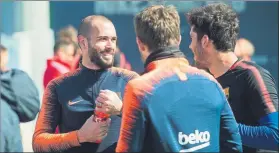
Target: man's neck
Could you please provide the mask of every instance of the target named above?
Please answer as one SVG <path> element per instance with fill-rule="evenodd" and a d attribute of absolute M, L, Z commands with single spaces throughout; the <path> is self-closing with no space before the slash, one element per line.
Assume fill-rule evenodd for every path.
<path fill-rule="evenodd" d="M 87 60 L 82 60 L 82 65 L 89 69 L 95 70 L 99 70 L 100 68 L 100 67 L 91 62 L 85 61 Z"/>
<path fill-rule="evenodd" d="M 221 53 L 221 52 L 214 57 L 216 57 L 211 64 L 209 68 L 209 69 L 211 73 L 216 78 L 220 77 L 221 76 L 227 72 L 235 63 L 238 59 L 236 55 L 232 52 Z"/>

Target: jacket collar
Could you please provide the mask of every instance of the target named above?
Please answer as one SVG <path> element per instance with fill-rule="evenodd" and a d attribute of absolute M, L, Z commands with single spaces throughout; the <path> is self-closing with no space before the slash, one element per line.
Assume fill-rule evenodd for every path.
<path fill-rule="evenodd" d="M 158 63 L 166 65 L 160 62 L 159 61 L 163 60 L 168 63 L 167 61 L 172 61 L 173 58 L 183 58 L 187 61 L 183 52 L 176 46 L 169 46 L 167 47 L 163 47 L 153 51 L 152 52 L 148 57 L 146 60 L 144 67 L 145 67 L 145 72 L 147 72 L 154 69 L 159 65 Z M 169 60 L 164 60 L 162 59 L 171 59 Z"/>

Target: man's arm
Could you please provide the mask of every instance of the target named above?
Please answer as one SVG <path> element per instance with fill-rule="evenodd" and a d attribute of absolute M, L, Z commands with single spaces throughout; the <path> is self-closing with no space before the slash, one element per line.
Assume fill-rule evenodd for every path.
<path fill-rule="evenodd" d="M 229 105 L 225 96 L 220 89 L 220 93 L 222 94 L 222 98 L 224 102 L 224 105 L 221 113 L 220 128 L 220 152 L 242 152 L 242 147 L 241 138 L 235 118 L 230 106 Z"/>
<path fill-rule="evenodd" d="M 72 147 L 79 146 L 80 146 L 79 139 L 78 141 L 77 131 L 73 131 L 68 133 L 58 134 L 54 134 L 56 128 L 59 122 L 61 113 L 61 107 L 58 101 L 58 99 L 56 91 L 56 84 L 55 80 L 51 81 L 45 90 L 43 98 L 42 106 L 37 122 L 34 135 L 33 136 L 33 150 L 36 152 L 57 152 L 64 151 Z"/>
<path fill-rule="evenodd" d="M 12 73 L 11 84 L 11 91 L 13 95 L 15 101 L 15 105 L 12 106 L 13 110 L 18 114 L 20 122 L 26 122 L 34 120 L 39 111 L 40 107 L 39 93 L 33 81 L 29 76 L 28 74 L 23 71 L 15 69 L 11 69 Z"/>
<path fill-rule="evenodd" d="M 1 115 L 2 117 L 0 121 L 0 152 L 23 152 L 22 142 L 22 138 L 21 138 L 19 121 L 17 115 L 10 107 L 5 101 L 1 101 L 0 108 Z"/>
<path fill-rule="evenodd" d="M 278 94 L 276 89 L 275 82 L 271 75 L 267 71 L 261 70 L 251 67 L 248 73 L 247 80 L 247 85 L 246 94 L 248 101 L 247 101 L 255 117 L 259 124 L 259 126 L 250 126 L 242 124 L 239 124 L 239 128 L 242 139 L 243 144 L 250 147 L 261 149 L 278 150 L 279 137 L 278 126 Z"/>
<path fill-rule="evenodd" d="M 146 120 L 144 112 L 144 107 L 142 103 L 139 100 L 131 83 L 128 83 L 128 84 L 125 91 L 124 98 L 124 103 L 122 115 L 122 120 L 119 140 L 117 145 L 116 152 L 138 152 L 142 151 L 143 143 L 144 143 L 145 131 Z"/>

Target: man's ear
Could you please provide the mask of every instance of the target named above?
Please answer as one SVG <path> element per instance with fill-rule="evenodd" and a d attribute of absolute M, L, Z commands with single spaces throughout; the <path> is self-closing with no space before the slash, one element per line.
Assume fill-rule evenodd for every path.
<path fill-rule="evenodd" d="M 136 37 L 136 41 L 138 46 L 139 51 L 144 52 L 146 51 L 146 47 L 145 46 L 142 42 L 138 37 Z"/>
<path fill-rule="evenodd" d="M 83 36 L 82 35 L 78 35 L 78 42 L 82 52 L 82 50 L 86 50 L 88 47 L 87 39 Z"/>
<path fill-rule="evenodd" d="M 209 45 L 210 41 L 208 35 L 204 35 L 201 40 L 201 44 L 203 48 L 207 48 Z"/>
<path fill-rule="evenodd" d="M 179 47 L 182 39 L 181 35 L 179 35 L 178 44 Z"/>

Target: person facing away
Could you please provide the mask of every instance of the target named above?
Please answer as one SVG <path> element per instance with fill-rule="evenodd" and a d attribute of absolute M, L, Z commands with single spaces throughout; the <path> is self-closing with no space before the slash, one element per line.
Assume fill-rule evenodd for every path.
<path fill-rule="evenodd" d="M 241 38 L 237 40 L 236 43 L 234 52 L 237 57 L 242 59 L 246 61 L 250 61 L 251 63 L 252 59 L 252 58 L 255 52 L 255 48 L 253 44 L 248 40 L 244 38 Z"/>
<path fill-rule="evenodd" d="M 124 96 L 124 104 L 122 115 L 122 121 L 119 140 L 117 145 L 116 152 L 147 152 L 151 151 L 156 152 L 242 152 L 241 140 L 236 122 L 231 109 L 220 86 L 214 78 L 206 72 L 190 66 L 182 51 L 180 51 L 179 47 L 181 39 L 180 30 L 180 17 L 174 6 L 169 6 L 155 5 L 146 8 L 135 16 L 134 21 L 136 36 L 136 40 L 142 59 L 145 63 L 145 74 L 129 82 L 126 88 Z"/>
<path fill-rule="evenodd" d="M 33 137 L 33 150 L 37 152 L 114 152 L 118 139 L 121 121 L 122 99 L 125 87 L 128 81 L 138 76 L 135 72 L 129 71 L 124 69 L 112 67 L 116 46 L 117 37 L 115 28 L 112 22 L 107 17 L 96 15 L 86 17 L 82 21 L 79 30 L 78 40 L 82 53 L 82 61 L 81 65 L 77 70 L 68 73 L 51 81 L 46 88 L 43 96 L 42 109 L 39 115 Z M 94 117 L 93 113 L 97 104 L 102 107 L 106 114 L 110 115 L 110 119 L 105 121 L 97 122 L 92 121 Z M 57 126 L 59 126 L 60 133 L 54 133 Z"/>
<path fill-rule="evenodd" d="M 43 83 L 45 89 L 47 85 L 51 80 L 52 80 L 66 73 L 74 70 L 72 63 L 74 58 L 75 47 L 73 43 L 72 42 L 64 41 L 58 41 L 55 43 L 54 50 L 54 56 L 51 58 L 47 60 L 47 66 L 44 74 Z"/>
<path fill-rule="evenodd" d="M 272 76 L 268 71 L 254 63 L 238 59 L 234 52 L 236 42 L 239 32 L 239 21 L 236 13 L 232 8 L 225 4 L 220 3 L 217 3 L 194 9 L 187 13 L 187 18 L 191 28 L 190 32 L 190 36 L 192 40 L 189 48 L 194 52 L 194 59 L 199 65 L 208 69 L 221 85 L 224 91 L 232 109 L 238 124 L 239 131 L 242 139 L 243 148 L 243 152 L 255 152 L 260 151 L 259 149 L 276 150 L 278 151 L 279 138 L 278 129 L 278 94 L 274 80 Z"/>
<path fill-rule="evenodd" d="M 23 152 L 22 144 L 22 140 L 20 132 L 20 123 L 25 123 L 34 120 L 39 111 L 40 108 L 39 93 L 33 81 L 28 74 L 21 70 L 12 68 L 11 70 L 8 66 L 9 56 L 8 49 L 4 46 L 0 44 L 0 80 L 1 86 L 0 90 L 1 96 L 0 95 L 1 118 L 0 131 L 1 139 L 0 152 Z"/>
<path fill-rule="evenodd" d="M 58 36 L 58 41 L 65 41 L 74 43 L 75 47 L 75 52 L 73 62 L 72 62 L 74 66 L 74 69 L 77 69 L 79 67 L 81 55 L 80 47 L 78 45 L 78 39 L 77 41 L 78 31 L 71 25 L 67 25 L 69 26 L 66 26 L 60 29 L 57 36 Z"/>

